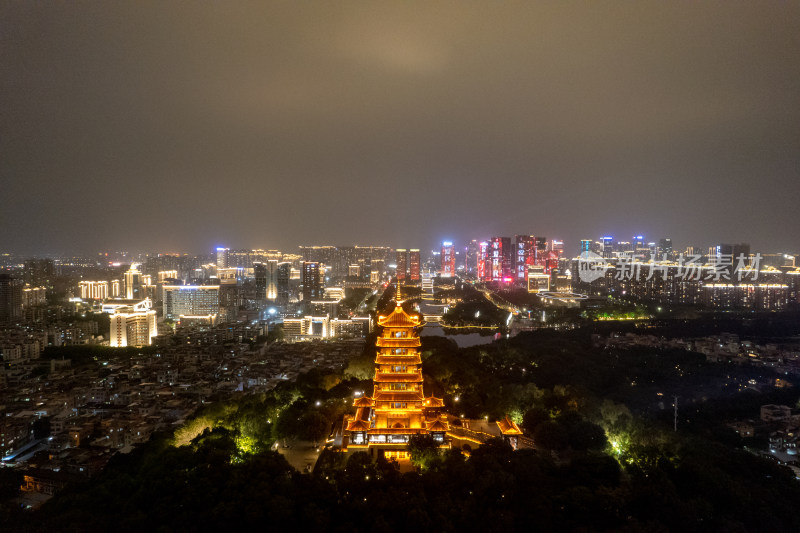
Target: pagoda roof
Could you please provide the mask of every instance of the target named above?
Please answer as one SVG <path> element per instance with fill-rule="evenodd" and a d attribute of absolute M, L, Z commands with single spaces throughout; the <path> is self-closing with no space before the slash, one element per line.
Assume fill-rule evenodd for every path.
<path fill-rule="evenodd" d="M 377 321 L 379 326 L 384 327 L 416 327 L 421 325 L 421 321 L 419 316 L 412 316 L 405 312 L 405 311 L 399 303 L 390 314 L 386 316 L 379 315 Z"/>
<path fill-rule="evenodd" d="M 370 425 L 369 421 L 363 420 L 353 420 L 348 423 L 347 428 L 348 431 L 367 431 L 370 429 Z"/>
<path fill-rule="evenodd" d="M 523 433 L 520 429 L 517 424 L 506 415 L 504 419 L 496 422 L 500 430 L 503 435 L 522 435 Z"/>
<path fill-rule="evenodd" d="M 423 382 L 421 371 L 411 373 L 391 373 L 387 372 L 381 373 L 375 373 L 374 382 L 389 383 L 395 382 L 399 383 L 418 382 Z"/>
<path fill-rule="evenodd" d="M 424 406 L 427 407 L 433 408 L 438 407 L 444 407 L 444 404 L 443 399 L 434 397 L 435 396 L 432 396 L 425 398 L 425 402 Z"/>
<path fill-rule="evenodd" d="M 445 432 L 449 429 L 449 425 L 445 422 L 440 419 L 438 419 L 428 424 L 427 429 L 430 432 Z"/>
<path fill-rule="evenodd" d="M 384 355 L 378 354 L 374 363 L 381 365 L 417 365 L 421 364 L 421 358 L 419 354 L 399 355 Z"/>
<path fill-rule="evenodd" d="M 362 396 L 355 399 L 353 405 L 357 407 L 372 407 L 374 404 L 374 400 L 367 396 Z"/>
<path fill-rule="evenodd" d="M 375 402 L 415 402 L 424 400 L 421 391 L 375 391 Z"/>
<path fill-rule="evenodd" d="M 421 341 L 419 337 L 407 337 L 403 338 L 387 337 L 378 337 L 376 344 L 377 347 L 389 347 L 412 348 L 421 346 Z"/>

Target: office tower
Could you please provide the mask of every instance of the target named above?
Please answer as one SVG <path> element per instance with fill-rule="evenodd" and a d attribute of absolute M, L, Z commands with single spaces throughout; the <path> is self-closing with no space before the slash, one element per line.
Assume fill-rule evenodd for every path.
<path fill-rule="evenodd" d="M 453 243 L 449 241 L 442 242 L 440 259 L 441 263 L 440 273 L 442 277 L 453 277 L 455 274 L 455 249 Z"/>
<path fill-rule="evenodd" d="M 528 265 L 535 264 L 536 252 L 536 238 L 531 235 L 516 235 L 515 240 L 515 259 L 514 274 L 515 280 L 523 282 L 527 279 L 528 269 Z"/>
<path fill-rule="evenodd" d="M 265 264 L 260 262 L 255 262 L 253 265 L 254 278 L 255 282 L 256 298 L 259 299 L 267 299 L 267 268 Z"/>
<path fill-rule="evenodd" d="M 322 281 L 320 270 L 320 263 L 316 262 L 303 262 L 302 279 L 303 291 L 303 298 L 304 302 L 309 302 L 313 299 L 321 299 L 323 290 Z"/>
<path fill-rule="evenodd" d="M 589 239 L 582 239 L 580 242 L 580 253 L 587 253 L 591 251 L 592 243 L 593 242 Z"/>
<path fill-rule="evenodd" d="M 13 279 L 11 275 L 0 273 L 0 323 L 9 322 L 19 319 L 22 314 L 22 306 L 21 285 L 18 281 Z"/>
<path fill-rule="evenodd" d="M 601 244 L 602 254 L 601 254 L 603 258 L 613 258 L 614 247 L 613 242 L 613 237 L 605 236 L 600 239 Z"/>
<path fill-rule="evenodd" d="M 157 318 L 156 311 L 151 308 L 151 302 L 148 298 L 134 305 L 116 308 L 110 319 L 109 345 L 113 347 L 140 346 L 151 345 L 153 337 L 157 336 Z"/>
<path fill-rule="evenodd" d="M 270 301 L 275 301 L 277 298 L 277 279 L 279 262 L 274 259 L 269 259 L 266 263 L 266 299 Z"/>
<path fill-rule="evenodd" d="M 663 259 L 665 253 L 667 258 L 667 259 L 671 259 L 673 255 L 673 246 L 671 238 L 661 238 L 658 244 L 657 255 L 659 260 Z"/>
<path fill-rule="evenodd" d="M 211 321 L 215 320 L 220 311 L 220 285 L 205 285 L 201 286 L 195 285 L 167 285 L 163 287 L 164 293 L 164 317 L 171 320 L 179 320 L 181 316 L 191 317 L 213 317 Z"/>
<path fill-rule="evenodd" d="M 421 264 L 420 249 L 409 249 L 409 278 L 411 282 L 415 283 L 420 281 L 420 262 Z"/>
<path fill-rule="evenodd" d="M 467 274 L 477 274 L 477 266 L 480 249 L 480 244 L 478 241 L 473 239 L 468 244 L 466 248 L 465 259 L 465 270 Z"/>
<path fill-rule="evenodd" d="M 555 253 L 559 257 L 563 255 L 564 249 L 564 244 L 563 240 L 553 239 L 550 244 L 550 251 Z"/>
<path fill-rule="evenodd" d="M 645 249 L 645 244 L 643 235 L 637 235 L 632 238 L 632 245 L 633 251 L 637 252 L 641 249 Z"/>
<path fill-rule="evenodd" d="M 219 247 L 216 250 L 216 264 L 217 268 L 229 268 L 229 255 L 230 251 L 229 248 Z"/>
<path fill-rule="evenodd" d="M 396 275 L 398 282 L 406 280 L 407 274 L 407 249 L 396 249 Z"/>
<path fill-rule="evenodd" d="M 489 242 L 483 241 L 478 244 L 479 247 L 476 262 L 476 273 L 478 280 L 483 281 L 490 277 L 491 267 L 491 260 L 489 254 Z"/>
<path fill-rule="evenodd" d="M 491 268 L 490 277 L 492 281 L 502 281 L 505 279 L 512 279 L 514 267 L 514 249 L 511 244 L 511 238 L 507 237 L 492 237 L 489 246 L 489 252 L 491 264 Z"/>
<path fill-rule="evenodd" d="M 145 296 L 143 288 L 144 284 L 143 282 L 142 273 L 137 269 L 135 264 L 132 264 L 129 270 L 124 273 L 125 291 L 126 299 L 144 299 Z"/>
<path fill-rule="evenodd" d="M 536 244 L 537 260 L 539 260 L 539 256 L 544 256 L 547 251 L 549 251 L 547 237 L 536 237 Z"/>
<path fill-rule="evenodd" d="M 291 267 L 291 263 L 287 262 L 282 262 L 277 265 L 276 284 L 276 303 L 281 306 L 285 306 L 289 303 L 290 291 Z"/>

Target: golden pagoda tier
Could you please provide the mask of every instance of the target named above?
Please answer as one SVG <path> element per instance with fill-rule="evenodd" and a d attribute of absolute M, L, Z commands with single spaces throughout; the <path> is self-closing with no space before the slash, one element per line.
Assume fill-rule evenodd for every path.
<path fill-rule="evenodd" d="M 444 437 L 448 429 L 447 418 L 439 414 L 444 402 L 432 396 L 426 398 L 423 393 L 422 363 L 419 351 L 421 344 L 418 333 L 423 325 L 420 315 L 406 313 L 399 301 L 390 314 L 379 316 L 377 322 L 382 331 L 376 342 L 377 354 L 375 360 L 375 368 L 373 393 L 371 397 L 360 397 L 353 402 L 357 410 L 355 416 L 347 419 L 346 429 L 349 434 L 349 447 L 359 448 L 382 449 L 385 456 L 403 459 L 406 455 L 405 449 L 410 435 L 429 433 L 438 441 L 444 444 Z"/>

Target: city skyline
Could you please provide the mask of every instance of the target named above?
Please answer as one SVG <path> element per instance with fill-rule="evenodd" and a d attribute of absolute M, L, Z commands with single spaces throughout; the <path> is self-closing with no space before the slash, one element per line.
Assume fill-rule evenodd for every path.
<path fill-rule="evenodd" d="M 800 129 L 798 4 L 655 2 L 628 4 L 442 6 L 418 3 L 378 7 L 371 4 L 289 6 L 271 3 L 230 6 L 141 3 L 108 6 L 91 3 L 54 5 L 6 3 L 0 9 L 7 31 L 1 36 L 3 79 L 0 90 L 4 119 L 0 125 L 3 192 L 0 249 L 32 254 L 111 249 L 206 250 L 223 242 L 232 247 L 268 246 L 285 249 L 304 243 L 398 243 L 434 250 L 441 241 L 532 231 L 576 243 L 599 227 L 615 236 L 638 233 L 687 243 L 750 242 L 762 250 L 800 250 L 800 236 L 775 230 L 793 225 L 796 209 Z"/>

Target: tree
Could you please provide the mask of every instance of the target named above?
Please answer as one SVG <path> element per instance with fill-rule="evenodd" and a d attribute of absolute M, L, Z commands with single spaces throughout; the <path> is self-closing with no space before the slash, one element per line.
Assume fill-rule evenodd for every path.
<path fill-rule="evenodd" d="M 539 424 L 534 431 L 534 441 L 537 446 L 549 450 L 562 450 L 566 448 L 568 444 L 568 435 L 566 429 L 560 424 L 554 421 L 549 421 Z"/>
<path fill-rule="evenodd" d="M 524 428 L 528 433 L 532 434 L 537 426 L 542 423 L 550 420 L 549 412 L 539 407 L 534 407 L 525 412 L 523 416 L 523 420 L 522 424 Z"/>
<path fill-rule="evenodd" d="M 608 444 L 605 432 L 601 427 L 588 421 L 583 420 L 572 425 L 568 430 L 568 441 L 570 446 L 575 450 L 583 451 L 590 450 L 603 450 Z"/>
<path fill-rule="evenodd" d="M 300 427 L 302 432 L 302 436 L 316 444 L 318 442 L 328 436 L 330 429 L 330 421 L 323 415 L 317 411 L 310 411 L 302 416 L 300 420 Z"/>
<path fill-rule="evenodd" d="M 408 449 L 411 455 L 411 460 L 412 464 L 423 471 L 427 470 L 433 466 L 439 457 L 439 445 L 430 434 L 417 434 L 410 437 L 408 445 Z"/>

